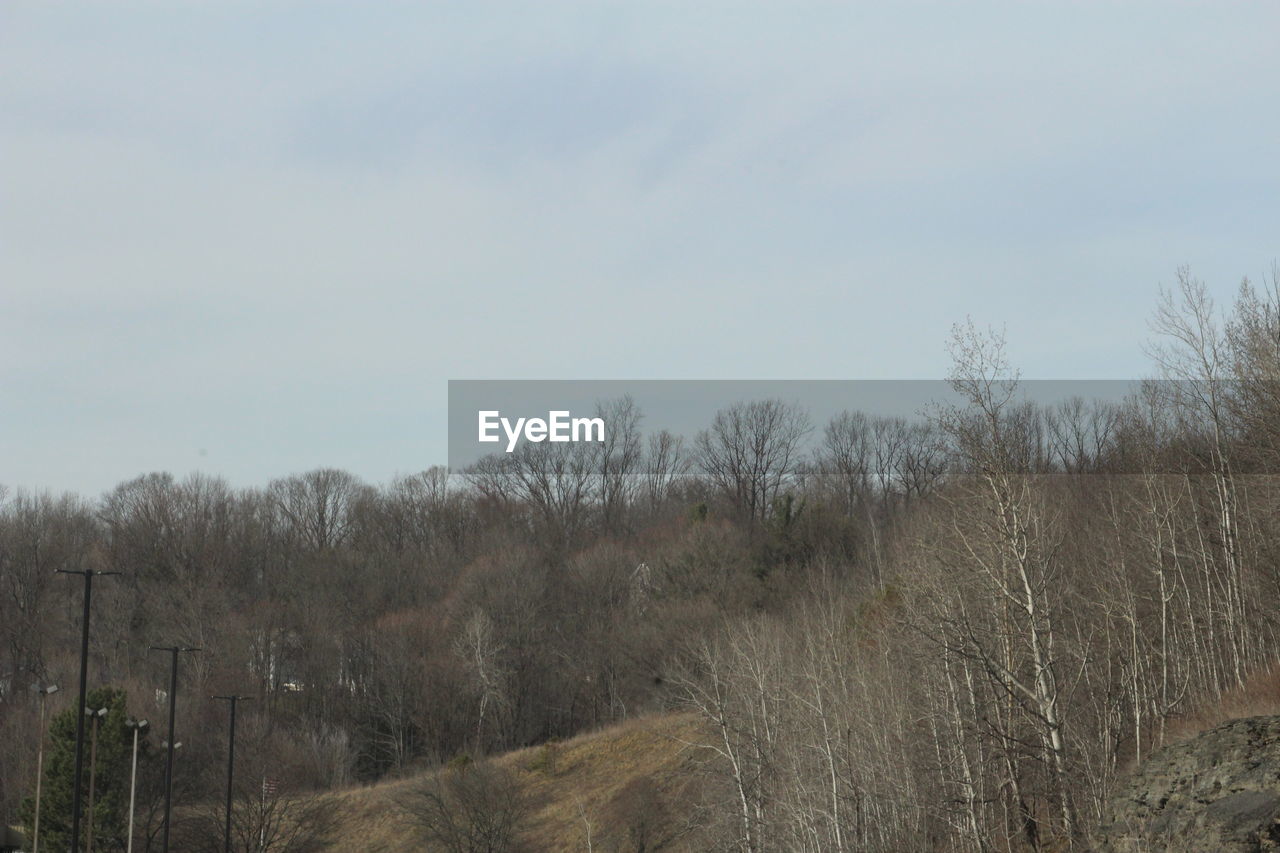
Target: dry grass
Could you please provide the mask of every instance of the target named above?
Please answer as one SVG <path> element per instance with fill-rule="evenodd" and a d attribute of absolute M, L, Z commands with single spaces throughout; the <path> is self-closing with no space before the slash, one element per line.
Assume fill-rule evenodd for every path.
<path fill-rule="evenodd" d="M 687 796 L 692 766 L 699 760 L 698 749 L 684 745 L 699 738 L 699 722 L 688 714 L 645 717 L 556 744 L 533 747 L 502 755 L 494 761 L 512 773 L 532 802 L 532 816 L 522 839 L 531 850 L 548 851 L 588 850 L 588 827 L 597 850 L 610 827 L 619 793 L 639 780 L 647 780 L 660 795 L 680 805 Z M 331 849 L 375 853 L 424 850 L 424 846 L 397 808 L 397 796 L 423 779 L 417 777 L 334 794 L 350 812 Z"/>
<path fill-rule="evenodd" d="M 1280 664 L 1275 664 L 1248 677 L 1244 686 L 1227 691 L 1217 701 L 1197 707 L 1186 715 L 1170 722 L 1166 735 L 1166 742 L 1185 740 L 1228 720 L 1248 717 L 1280 714 Z"/>
<path fill-rule="evenodd" d="M 620 794 L 642 781 L 680 811 L 690 810 L 698 775 L 695 768 L 708 757 L 698 748 L 685 745 L 704 736 L 697 719 L 687 714 L 644 717 L 560 743 L 537 746 L 499 756 L 493 761 L 513 774 L 532 804 L 532 814 L 522 839 L 528 849 L 538 851 L 587 851 L 589 829 L 596 851 L 609 848 L 608 833 L 617 831 Z M 333 794 L 347 809 L 343 826 L 330 850 L 396 853 L 426 849 L 397 807 L 398 796 L 431 774 Z M 1280 668 L 1279 664 L 1255 674 L 1243 687 L 1226 692 L 1216 702 L 1207 703 L 1170 722 L 1164 742 L 1182 741 L 1228 720 L 1242 717 L 1280 714 Z"/>

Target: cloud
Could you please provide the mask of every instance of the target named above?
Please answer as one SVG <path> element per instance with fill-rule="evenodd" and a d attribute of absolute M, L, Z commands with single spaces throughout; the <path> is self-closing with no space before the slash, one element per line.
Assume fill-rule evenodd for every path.
<path fill-rule="evenodd" d="M 311 465 L 345 465 L 374 480 L 442 460 L 444 380 L 453 377 L 873 377 L 942 375 L 946 328 L 965 315 L 1008 326 L 1013 352 L 1030 376 L 1129 375 L 1145 365 L 1139 346 L 1156 284 L 1185 261 L 1225 292 L 1274 257 L 1278 64 L 1269 39 L 1278 15 L 1265 7 L 1060 5 L 1000 6 L 689 4 L 539 4 L 537 11 L 475 5 L 188 3 L 8 5 L 0 61 L 0 155 L 5 163 L 0 217 L 4 391 L 10 416 L 0 428 L 14 483 L 96 490 L 147 468 L 219 470 L 246 484 Z"/>

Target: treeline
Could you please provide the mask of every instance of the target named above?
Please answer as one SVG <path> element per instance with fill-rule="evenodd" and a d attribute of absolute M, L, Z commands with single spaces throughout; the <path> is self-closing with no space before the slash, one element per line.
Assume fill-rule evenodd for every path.
<path fill-rule="evenodd" d="M 722 784 L 720 839 L 736 850 L 992 851 L 1094 849 L 1103 805 L 1124 769 L 1160 745 L 1181 720 L 1276 662 L 1280 573 L 1280 307 L 1275 289 L 1260 293 L 1246 283 L 1226 319 L 1215 313 L 1202 285 L 1185 274 L 1156 311 L 1154 356 L 1165 381 L 1151 382 L 1122 405 L 1067 404 L 1048 411 L 1022 402 L 1000 339 L 962 327 L 954 337 L 952 383 L 964 403 L 937 410 L 929 428 L 945 449 L 939 477 L 894 520 L 884 513 L 910 494 L 903 481 L 877 494 L 867 452 L 853 453 L 853 499 L 841 505 L 881 513 L 876 545 L 848 564 L 821 558 L 809 561 L 804 582 L 812 589 L 780 610 L 730 620 L 686 652 L 679 682 L 683 703 L 706 718 Z"/>
<path fill-rule="evenodd" d="M 54 569 L 95 568 L 123 573 L 96 585 L 89 682 L 120 691 L 129 713 L 159 722 L 168 661 L 146 649 L 178 642 L 204 649 L 184 659 L 179 704 L 178 812 L 200 850 L 202 807 L 220 796 L 225 710 L 207 697 L 232 692 L 257 695 L 242 717 L 244 812 L 267 812 L 267 794 L 300 809 L 301 794 L 397 775 L 415 767 L 552 740 L 658 708 L 690 708 L 707 719 L 700 844 L 750 851 L 1087 849 L 1103 800 L 1126 763 L 1149 753 L 1178 718 L 1274 660 L 1280 587 L 1280 494 L 1270 473 L 1280 461 L 1280 322 L 1275 291 L 1244 286 L 1230 315 L 1218 317 L 1199 283 L 1184 274 L 1155 315 L 1162 345 L 1152 349 L 1163 377 L 1122 404 L 1072 400 L 1049 408 L 1025 402 L 999 339 L 964 326 L 954 337 L 952 386 L 962 399 L 916 422 L 849 412 L 820 425 L 785 400 L 746 401 L 724 409 L 691 441 L 643 430 L 643 413 L 628 399 L 604 402 L 605 445 L 527 445 L 451 476 L 438 468 L 375 488 L 342 471 L 319 470 L 239 491 L 212 477 L 147 474 L 94 500 L 17 492 L 0 503 L 0 811 L 18 824 L 34 785 L 39 703 L 29 684 L 61 683 L 52 705 L 74 703 L 80 588 Z M 153 849 L 159 786 L 150 763 L 135 849 Z M 282 834 L 271 850 L 299 850 L 317 842 Z M 118 830 L 97 847 L 123 849 Z"/>

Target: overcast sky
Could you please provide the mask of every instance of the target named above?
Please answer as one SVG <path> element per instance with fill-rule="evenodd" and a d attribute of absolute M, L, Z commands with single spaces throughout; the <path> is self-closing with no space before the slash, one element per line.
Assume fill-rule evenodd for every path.
<path fill-rule="evenodd" d="M 1280 192 L 1280 7 L 1272 3 L 917 3 L 587 2 L 568 3 L 72 2 L 2 2 L 0 23 L 0 484 L 95 494 L 142 472 L 207 470 L 244 486 L 320 466 L 343 467 L 375 483 L 443 461 L 447 378 L 931 378 L 945 375 L 948 328 L 970 314 L 978 324 L 1006 325 L 1012 359 L 1032 378 L 1129 378 L 1149 370 L 1141 348 L 1158 288 L 1186 263 L 1227 302 L 1242 276 L 1261 277 L 1276 259 Z"/>

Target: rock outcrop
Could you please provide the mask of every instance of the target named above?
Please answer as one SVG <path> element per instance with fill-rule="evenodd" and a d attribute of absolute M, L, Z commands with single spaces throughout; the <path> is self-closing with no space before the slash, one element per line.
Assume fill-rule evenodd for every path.
<path fill-rule="evenodd" d="M 1110 802 L 1101 832 L 1101 849 L 1107 853 L 1151 853 L 1165 850 L 1180 853 L 1256 853 L 1260 851 L 1280 851 L 1280 717 L 1255 717 L 1228 721 L 1187 741 L 1170 745 L 1154 753 L 1120 786 Z"/>

